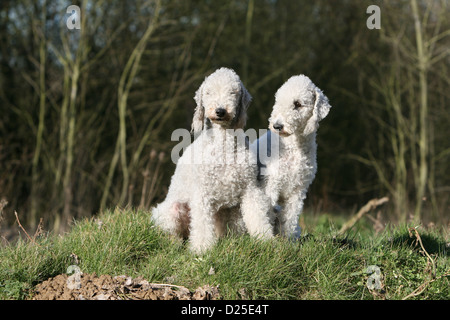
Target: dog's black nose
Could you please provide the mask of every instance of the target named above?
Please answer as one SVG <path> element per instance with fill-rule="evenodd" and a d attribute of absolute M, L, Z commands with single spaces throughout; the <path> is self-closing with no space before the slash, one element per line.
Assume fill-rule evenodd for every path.
<path fill-rule="evenodd" d="M 273 126 L 274 129 L 278 131 L 281 131 L 282 130 L 284 126 L 281 124 L 277 123 L 276 122 Z"/>
<path fill-rule="evenodd" d="M 226 112 L 227 111 L 223 108 L 219 108 L 215 110 L 217 116 L 221 118 L 221 117 L 225 116 Z"/>

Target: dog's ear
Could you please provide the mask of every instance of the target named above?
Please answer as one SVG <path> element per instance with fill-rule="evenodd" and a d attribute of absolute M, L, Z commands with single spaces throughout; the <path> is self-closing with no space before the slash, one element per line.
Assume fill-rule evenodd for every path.
<path fill-rule="evenodd" d="M 252 97 L 250 94 L 241 82 L 241 89 L 240 104 L 242 108 L 243 108 L 245 112 L 248 108 L 252 99 Z"/>
<path fill-rule="evenodd" d="M 316 87 L 315 91 L 316 95 L 316 101 L 315 105 L 314 110 L 317 114 L 318 118 L 318 122 L 325 118 L 328 114 L 330 110 L 331 106 L 328 99 L 320 89 Z"/>
<path fill-rule="evenodd" d="M 204 114 L 205 114 L 203 105 L 202 101 L 203 97 L 203 88 L 204 84 L 202 84 L 195 94 L 194 99 L 196 103 L 196 107 L 195 110 L 191 127 L 191 133 L 195 136 L 196 136 L 203 130 L 204 122 Z"/>
<path fill-rule="evenodd" d="M 240 98 L 235 117 L 234 124 L 234 128 L 236 129 L 240 128 L 244 128 L 247 120 L 247 110 L 249 106 L 252 99 L 251 95 L 250 94 L 241 82 Z"/>
<path fill-rule="evenodd" d="M 315 100 L 313 109 L 313 113 L 311 117 L 308 121 L 303 133 L 304 135 L 308 135 L 317 130 L 319 126 L 319 122 L 326 117 L 330 110 L 331 106 L 328 99 L 319 88 L 315 87 Z"/>

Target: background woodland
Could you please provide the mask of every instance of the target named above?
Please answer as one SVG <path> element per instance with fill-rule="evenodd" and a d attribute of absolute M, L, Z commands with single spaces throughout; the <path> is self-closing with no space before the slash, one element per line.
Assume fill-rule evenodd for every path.
<path fill-rule="evenodd" d="M 42 217 L 47 230 L 64 231 L 72 220 L 94 215 L 106 208 L 130 206 L 147 209 L 164 198 L 175 165 L 170 160 L 171 149 L 179 142 L 169 139 L 176 128 L 189 129 L 195 105 L 193 95 L 206 75 L 223 66 L 234 68 L 253 97 L 246 128 L 266 129 L 276 90 L 293 74 L 306 74 L 326 93 L 333 107 L 318 131 L 318 174 L 309 192 L 305 209 L 310 212 L 351 213 L 371 199 L 388 196 L 390 200 L 383 213 L 386 220 L 401 222 L 411 218 L 448 224 L 450 216 L 450 142 L 448 130 L 450 122 L 450 5 L 446 0 L 370 1 L 312 1 L 270 0 L 196 1 L 138 0 L 112 1 L 2 0 L 0 6 L 0 202 L 2 225 L 13 224 L 15 210 L 25 226 L 36 227 Z M 381 8 L 381 29 L 368 29 L 366 8 L 373 3 Z M 73 3 L 81 8 L 80 29 L 68 29 L 66 23 L 72 15 L 65 10 Z"/>

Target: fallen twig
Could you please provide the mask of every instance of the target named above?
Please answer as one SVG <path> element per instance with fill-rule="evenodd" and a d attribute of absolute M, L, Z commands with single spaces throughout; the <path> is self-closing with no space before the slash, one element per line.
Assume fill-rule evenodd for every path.
<path fill-rule="evenodd" d="M 408 230 L 410 238 L 411 237 L 416 237 L 416 243 L 419 243 L 422 249 L 422 251 L 427 258 L 429 262 L 432 265 L 431 278 L 423 283 L 416 289 L 412 292 L 403 298 L 402 300 L 406 300 L 412 297 L 420 295 L 428 286 L 428 285 L 437 280 L 438 280 L 443 277 L 450 276 L 450 270 L 445 273 L 446 274 L 441 275 L 438 277 L 436 277 L 436 268 L 434 259 L 430 256 L 424 247 L 420 236 L 416 228 L 409 228 Z"/>
<path fill-rule="evenodd" d="M 367 213 L 379 206 L 389 201 L 389 197 L 384 197 L 380 199 L 373 199 L 371 200 L 359 210 L 355 216 L 354 216 L 343 225 L 339 231 L 339 234 L 342 234 L 353 227 L 356 223 L 358 221 Z"/>
<path fill-rule="evenodd" d="M 432 267 L 432 274 L 431 272 L 432 278 L 435 278 L 436 276 L 436 268 L 434 260 L 431 257 L 425 249 L 422 242 L 421 238 L 416 228 L 410 228 L 408 230 L 410 238 L 411 237 L 415 236 L 416 238 L 416 243 L 418 242 L 420 245 L 423 251 L 423 252 L 427 257 L 431 263 Z M 414 235 L 413 233 L 414 231 Z"/>
<path fill-rule="evenodd" d="M 428 286 L 431 283 L 440 279 L 444 277 L 450 276 L 450 270 L 444 274 L 432 279 L 430 279 L 421 284 L 418 288 L 411 293 L 404 297 L 402 300 L 406 300 L 412 297 L 420 295 Z"/>

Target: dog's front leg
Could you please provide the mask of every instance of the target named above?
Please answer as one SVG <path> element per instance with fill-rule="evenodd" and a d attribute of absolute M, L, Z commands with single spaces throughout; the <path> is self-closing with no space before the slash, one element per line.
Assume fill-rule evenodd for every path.
<path fill-rule="evenodd" d="M 270 222 L 272 212 L 271 210 L 270 199 L 266 196 L 264 192 L 255 185 L 246 189 L 243 195 L 241 205 L 242 216 L 246 227 L 250 235 L 265 238 L 269 238 L 273 237 L 273 228 Z"/>
<path fill-rule="evenodd" d="M 214 228 L 214 208 L 211 204 L 211 199 L 204 197 L 197 197 L 191 204 L 191 212 L 190 235 L 190 247 L 193 252 L 200 254 L 213 246 L 217 239 Z"/>
<path fill-rule="evenodd" d="M 301 230 L 298 223 L 299 217 L 303 209 L 303 202 L 305 197 L 302 193 L 291 196 L 286 202 L 284 206 L 281 210 L 281 216 L 282 214 L 281 223 L 281 229 L 280 227 L 281 234 L 289 238 L 296 239 L 300 237 Z"/>

